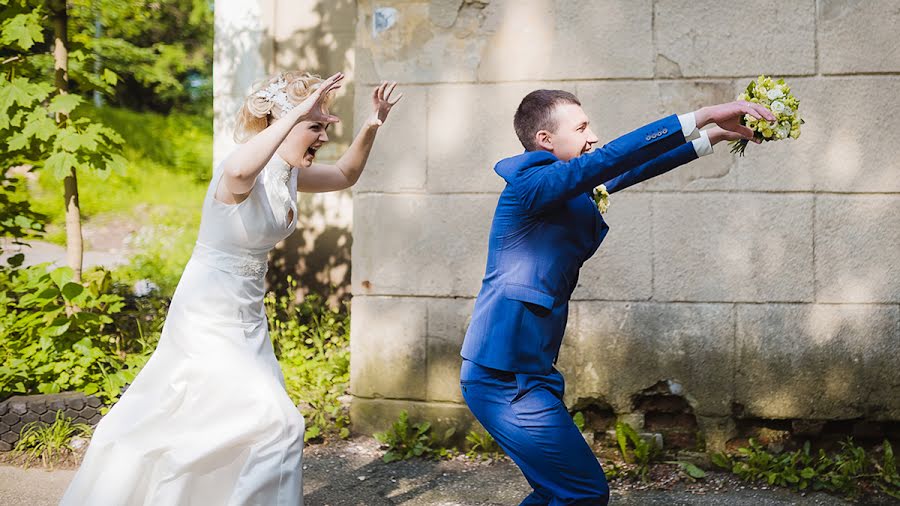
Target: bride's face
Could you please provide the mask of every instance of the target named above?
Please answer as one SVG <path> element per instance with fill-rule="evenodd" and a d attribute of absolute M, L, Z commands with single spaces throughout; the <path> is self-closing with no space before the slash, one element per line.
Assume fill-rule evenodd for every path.
<path fill-rule="evenodd" d="M 283 142 L 278 152 L 281 157 L 294 167 L 307 168 L 311 166 L 318 150 L 329 140 L 327 132 L 329 124 L 319 122 L 303 121 L 295 125 Z"/>

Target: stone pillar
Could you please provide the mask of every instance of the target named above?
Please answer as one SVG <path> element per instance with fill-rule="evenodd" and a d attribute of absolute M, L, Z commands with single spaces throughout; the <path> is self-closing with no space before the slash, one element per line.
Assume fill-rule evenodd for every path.
<path fill-rule="evenodd" d="M 218 164 L 235 146 L 233 139 L 234 118 L 244 98 L 255 82 L 266 77 L 273 70 L 273 41 L 271 33 L 274 11 L 274 0 L 217 0 L 215 7 L 214 62 L 213 67 L 214 111 L 214 163 Z"/>
<path fill-rule="evenodd" d="M 318 162 L 333 163 L 348 147 L 354 133 L 354 86 L 353 82 L 356 3 L 352 0 L 217 0 L 215 12 L 214 100 L 214 160 L 217 165 L 235 148 L 233 137 L 235 115 L 253 84 L 277 71 L 299 70 L 325 76 L 341 71 L 348 75 L 347 83 L 339 94 L 331 110 L 343 120 L 329 131 L 330 141 L 318 154 Z M 288 274 L 298 280 L 298 296 L 310 292 L 329 295 L 333 303 L 349 297 L 352 202 L 350 191 L 300 195 L 298 231 L 275 248 L 267 281 L 271 289 L 284 290 Z"/>

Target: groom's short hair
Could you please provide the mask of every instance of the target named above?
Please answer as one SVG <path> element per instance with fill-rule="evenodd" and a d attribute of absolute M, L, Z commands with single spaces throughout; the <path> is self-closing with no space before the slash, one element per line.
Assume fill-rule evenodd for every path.
<path fill-rule="evenodd" d="M 514 119 L 514 127 L 518 138 L 527 151 L 534 151 L 539 149 L 534 138 L 536 133 L 541 130 L 554 132 L 558 126 L 553 114 L 557 105 L 567 103 L 575 104 L 581 106 L 580 102 L 575 95 L 567 91 L 539 89 L 531 92 L 523 98 L 516 111 Z"/>

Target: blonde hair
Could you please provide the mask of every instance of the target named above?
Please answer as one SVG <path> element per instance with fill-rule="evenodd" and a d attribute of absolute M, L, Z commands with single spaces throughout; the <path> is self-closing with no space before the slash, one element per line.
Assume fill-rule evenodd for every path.
<path fill-rule="evenodd" d="M 257 82 L 252 91 L 245 99 L 237 115 L 234 133 L 234 140 L 239 143 L 245 142 L 264 129 L 284 114 L 282 108 L 272 100 L 257 95 L 258 92 L 283 79 L 286 83 L 283 90 L 287 96 L 288 102 L 295 106 L 307 98 L 318 86 L 324 80 L 319 76 L 306 72 L 290 71 L 276 74 L 263 81 Z M 323 102 L 325 113 L 333 98 L 333 93 L 328 93 Z"/>

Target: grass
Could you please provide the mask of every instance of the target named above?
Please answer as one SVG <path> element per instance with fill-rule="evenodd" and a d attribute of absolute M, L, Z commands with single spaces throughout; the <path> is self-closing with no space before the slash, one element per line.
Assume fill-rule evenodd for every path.
<path fill-rule="evenodd" d="M 25 467 L 35 460 L 40 460 L 45 468 L 52 469 L 54 465 L 64 460 L 74 451 L 70 444 L 74 437 L 90 437 L 92 429 L 89 425 L 76 423 L 64 415 L 62 411 L 57 411 L 55 420 L 51 425 L 40 421 L 28 423 L 24 426 L 14 451 L 18 455 L 25 456 Z"/>
<path fill-rule="evenodd" d="M 78 175 L 79 193 L 83 224 L 89 227 L 92 223 L 127 222 L 126 227 L 138 230 L 129 240 L 130 249 L 136 252 L 127 266 L 119 269 L 117 278 L 134 281 L 147 278 L 161 287 L 163 293 L 171 294 L 190 255 L 200 222 L 201 206 L 212 168 L 212 122 L 204 117 L 181 114 L 164 115 L 111 108 L 96 109 L 85 107 L 79 113 L 95 118 L 116 129 L 126 141 L 124 152 L 128 165 L 125 174 L 98 174 L 86 173 Z M 48 233 L 44 240 L 65 246 L 65 225 L 63 184 L 49 173 L 39 172 L 37 180 L 29 189 L 34 209 L 49 216 Z"/>

